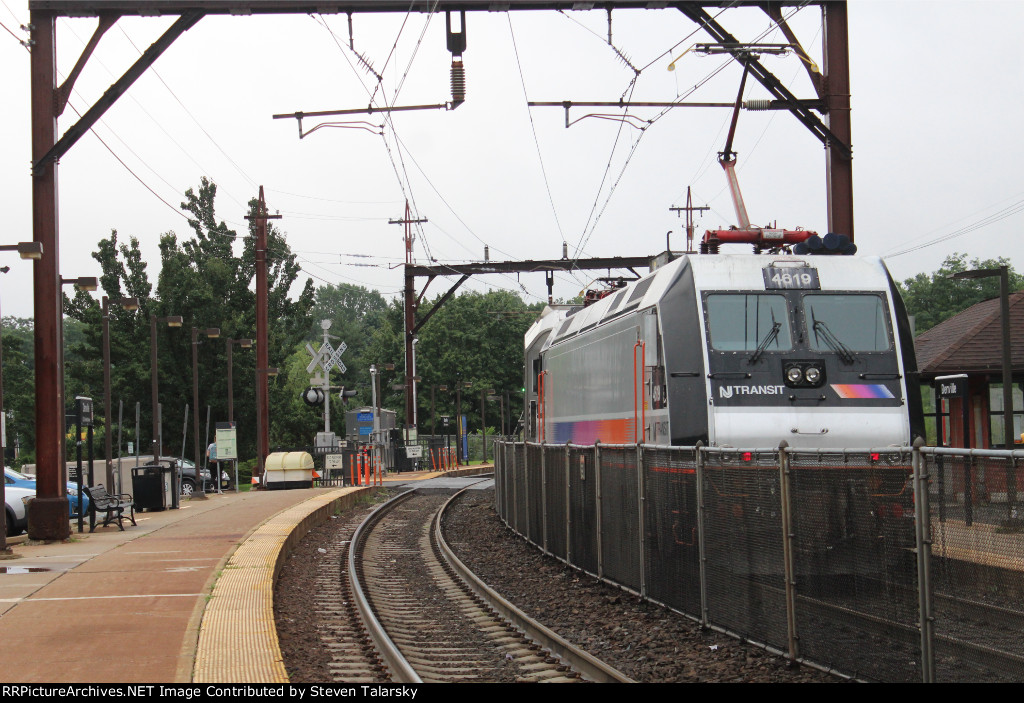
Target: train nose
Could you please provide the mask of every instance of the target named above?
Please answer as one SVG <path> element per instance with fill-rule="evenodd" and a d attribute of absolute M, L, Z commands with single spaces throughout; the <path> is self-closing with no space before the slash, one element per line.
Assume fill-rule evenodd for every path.
<path fill-rule="evenodd" d="M 785 440 L 791 448 L 859 448 L 893 446 L 905 446 L 909 441 L 909 427 L 904 427 L 899 407 L 889 408 L 762 408 L 718 407 L 713 411 L 714 443 L 720 446 L 749 447 L 776 447 Z"/>

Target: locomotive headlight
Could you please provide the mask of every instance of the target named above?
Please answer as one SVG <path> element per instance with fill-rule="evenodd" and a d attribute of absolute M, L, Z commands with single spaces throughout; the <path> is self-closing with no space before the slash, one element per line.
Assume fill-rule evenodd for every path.
<path fill-rule="evenodd" d="M 821 373 L 820 369 L 814 366 L 809 366 L 804 372 L 804 377 L 809 384 L 815 385 L 821 380 Z"/>
<path fill-rule="evenodd" d="M 797 366 L 793 366 L 787 369 L 786 374 L 788 381 L 792 384 L 799 384 L 802 380 L 803 374 L 801 368 Z"/>

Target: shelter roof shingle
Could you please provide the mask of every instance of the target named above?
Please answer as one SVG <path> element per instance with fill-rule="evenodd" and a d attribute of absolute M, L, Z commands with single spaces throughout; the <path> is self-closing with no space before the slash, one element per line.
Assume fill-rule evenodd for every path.
<path fill-rule="evenodd" d="M 999 372 L 1002 368 L 1002 328 L 999 297 L 978 303 L 917 336 L 915 342 L 919 370 L 923 377 L 955 373 Z M 1013 371 L 1024 371 L 1024 290 L 1009 295 L 1011 355 Z"/>

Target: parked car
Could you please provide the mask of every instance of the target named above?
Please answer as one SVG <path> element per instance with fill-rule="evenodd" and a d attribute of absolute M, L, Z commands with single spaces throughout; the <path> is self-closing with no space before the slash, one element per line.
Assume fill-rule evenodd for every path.
<path fill-rule="evenodd" d="M 13 486 L 30 490 L 34 496 L 36 488 L 36 478 L 33 476 L 29 476 L 12 469 L 5 467 L 4 472 L 5 485 L 8 489 Z M 77 483 L 69 481 L 67 484 L 67 494 L 69 501 L 69 518 L 77 518 L 78 496 Z M 83 514 L 87 514 L 89 507 L 89 496 L 83 493 L 82 497 L 83 509 Z"/>
<path fill-rule="evenodd" d="M 14 536 L 19 534 L 27 528 L 27 502 L 35 498 L 35 489 L 19 487 L 8 484 L 5 488 L 6 532 L 7 536 Z"/>

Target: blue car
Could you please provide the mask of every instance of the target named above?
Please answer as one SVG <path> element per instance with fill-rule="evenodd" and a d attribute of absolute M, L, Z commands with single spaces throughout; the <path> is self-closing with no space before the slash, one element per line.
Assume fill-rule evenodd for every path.
<path fill-rule="evenodd" d="M 12 469 L 5 467 L 4 472 L 5 485 L 28 489 L 28 490 L 36 491 L 36 481 L 35 477 L 25 475 Z M 78 496 L 77 484 L 68 481 L 67 486 L 67 493 L 69 500 L 69 518 L 77 518 Z M 83 493 L 82 499 L 84 514 L 88 513 L 89 499 L 87 495 Z"/>

